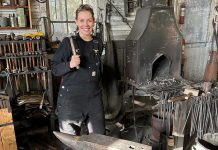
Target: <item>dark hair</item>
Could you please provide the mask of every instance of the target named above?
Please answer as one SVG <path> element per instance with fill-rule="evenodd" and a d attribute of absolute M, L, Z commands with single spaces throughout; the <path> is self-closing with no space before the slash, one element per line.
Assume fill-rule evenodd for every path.
<path fill-rule="evenodd" d="M 94 13 L 93 9 L 90 5 L 86 4 L 82 4 L 77 8 L 76 13 L 76 20 L 78 18 L 78 14 L 82 11 L 89 11 L 94 19 Z"/>

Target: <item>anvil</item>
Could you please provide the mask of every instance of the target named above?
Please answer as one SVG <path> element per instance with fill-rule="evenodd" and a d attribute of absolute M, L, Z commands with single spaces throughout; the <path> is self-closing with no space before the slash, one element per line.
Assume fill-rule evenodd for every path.
<path fill-rule="evenodd" d="M 54 131 L 55 136 L 63 143 L 74 150 L 150 150 L 152 149 L 151 146 L 146 145 L 130 141 L 116 138 L 108 136 L 97 134 L 93 134 L 78 136 L 76 136 L 64 133 Z"/>

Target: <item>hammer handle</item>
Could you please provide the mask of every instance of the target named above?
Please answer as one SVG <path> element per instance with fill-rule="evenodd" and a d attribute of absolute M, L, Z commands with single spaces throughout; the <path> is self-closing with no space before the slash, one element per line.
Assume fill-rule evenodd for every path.
<path fill-rule="evenodd" d="M 72 50 L 73 55 L 76 55 L 76 51 L 75 48 L 72 37 L 69 37 Z M 79 69 L 79 66 L 76 66 L 77 69 Z"/>

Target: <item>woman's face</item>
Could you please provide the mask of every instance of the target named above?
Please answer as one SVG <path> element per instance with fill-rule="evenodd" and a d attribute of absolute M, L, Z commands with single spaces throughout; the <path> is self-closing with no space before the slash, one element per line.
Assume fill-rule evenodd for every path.
<path fill-rule="evenodd" d="M 92 34 L 92 30 L 94 26 L 95 21 L 92 15 L 89 11 L 83 11 L 79 12 L 76 20 L 76 24 L 78 28 L 79 34 L 80 32 L 80 36 L 84 37 L 88 37 Z"/>

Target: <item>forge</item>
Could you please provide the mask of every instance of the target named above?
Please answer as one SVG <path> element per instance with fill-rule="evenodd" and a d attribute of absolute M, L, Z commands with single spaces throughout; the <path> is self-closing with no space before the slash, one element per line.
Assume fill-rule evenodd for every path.
<path fill-rule="evenodd" d="M 181 70 L 181 56 L 182 40 L 182 36 L 178 28 L 175 20 L 173 8 L 169 7 L 143 7 L 137 12 L 134 24 L 132 29 L 129 35 L 126 40 L 126 79 L 132 84 L 136 86 L 146 84 L 147 81 L 150 81 L 160 77 L 163 78 L 169 78 L 171 77 L 177 79 L 181 78 L 180 74 Z"/>

